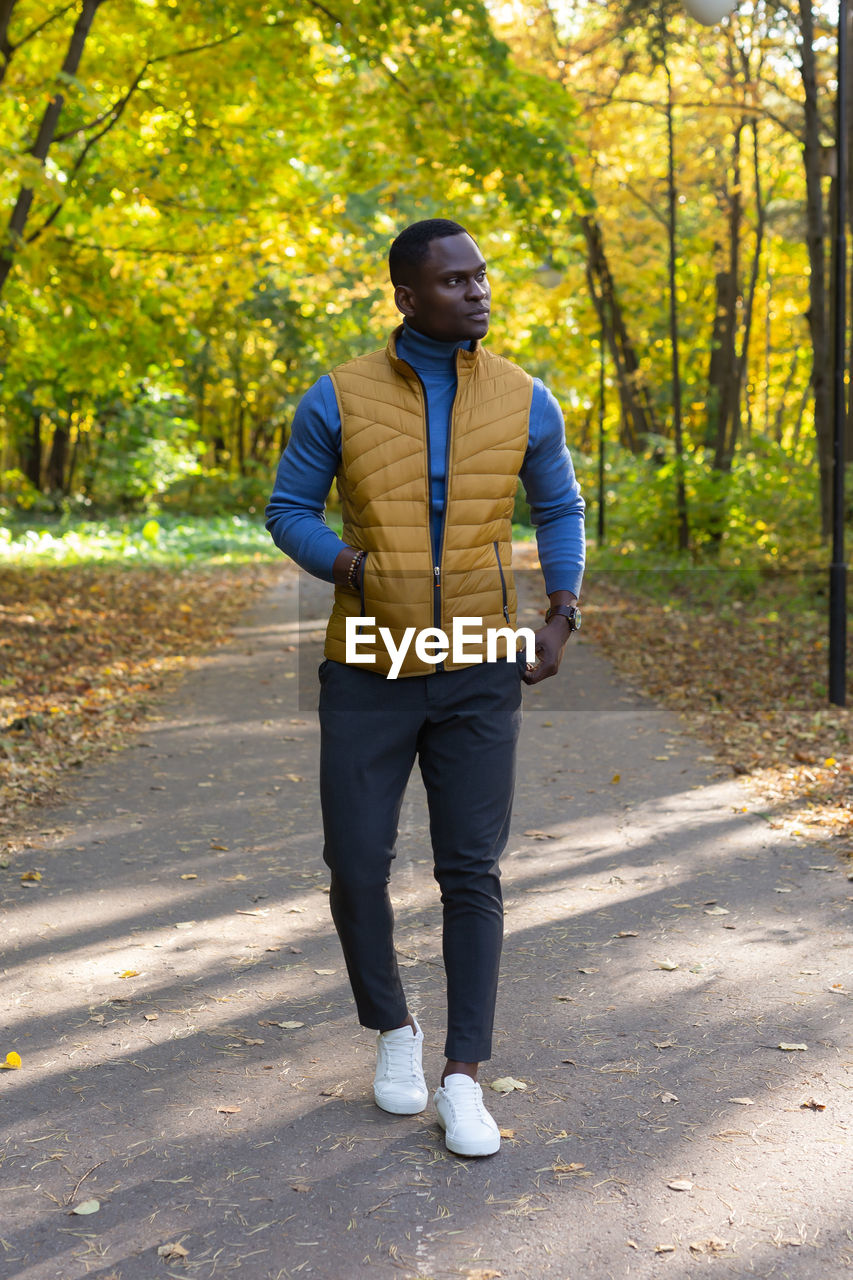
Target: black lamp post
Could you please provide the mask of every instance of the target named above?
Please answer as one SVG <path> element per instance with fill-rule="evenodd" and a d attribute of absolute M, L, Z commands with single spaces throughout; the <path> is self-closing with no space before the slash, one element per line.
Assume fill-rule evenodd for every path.
<path fill-rule="evenodd" d="M 846 234 L 848 180 L 848 125 L 846 105 L 847 95 L 848 0 L 839 0 L 837 51 L 836 151 L 837 161 L 834 241 L 835 285 L 834 289 L 833 380 L 832 558 L 830 569 L 829 638 L 829 701 L 835 705 L 846 706 L 846 588 L 847 568 L 844 557 L 845 483 L 845 437 L 846 391 L 845 387 L 847 251 Z"/>

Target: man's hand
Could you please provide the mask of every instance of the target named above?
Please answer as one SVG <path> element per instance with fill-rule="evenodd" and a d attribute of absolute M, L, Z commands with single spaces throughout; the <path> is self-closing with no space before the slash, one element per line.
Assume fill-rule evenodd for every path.
<path fill-rule="evenodd" d="M 568 620 L 563 615 L 556 615 L 551 621 L 535 633 L 535 649 L 537 662 L 534 667 L 526 669 L 521 676 L 525 684 L 533 685 L 556 674 L 560 665 L 566 644 L 571 634 Z"/>

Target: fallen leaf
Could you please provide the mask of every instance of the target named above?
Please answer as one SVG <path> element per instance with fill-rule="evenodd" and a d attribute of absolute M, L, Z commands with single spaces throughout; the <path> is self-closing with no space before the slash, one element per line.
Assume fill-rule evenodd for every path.
<path fill-rule="evenodd" d="M 132 969 L 128 969 L 118 974 L 119 979 L 127 979 L 135 976 L 139 976 L 139 972 Z"/>
<path fill-rule="evenodd" d="M 619 784 L 621 780 L 621 776 L 619 773 L 615 773 L 611 779 L 611 785 L 615 785 Z"/>
<path fill-rule="evenodd" d="M 243 1038 L 242 1043 L 248 1046 L 259 1046 L 264 1044 L 264 1040 L 255 1038 Z"/>
<path fill-rule="evenodd" d="M 31 870 L 23 873 L 21 876 L 21 883 L 32 882 L 38 882 L 42 880 L 42 876 L 40 872 L 36 870 Z"/>
<path fill-rule="evenodd" d="M 291 1189 L 296 1192 L 302 1193 L 306 1193 L 310 1192 L 312 1188 L 306 1184 L 291 1184 Z"/>
<path fill-rule="evenodd" d="M 539 840 L 545 840 L 557 839 L 561 838 L 557 834 L 534 829 L 524 831 L 523 835 Z"/>
<path fill-rule="evenodd" d="M 508 1128 L 503 1128 L 499 1130 L 500 1136 L 503 1139 L 513 1139 L 515 1135 L 514 1129 Z"/>
<path fill-rule="evenodd" d="M 247 916 L 264 918 L 269 913 L 269 909 L 236 909 L 235 913 Z"/>
<path fill-rule="evenodd" d="M 179 1243 L 175 1242 L 170 1242 L 158 1247 L 157 1252 L 158 1256 L 167 1259 L 174 1259 L 179 1260 L 188 1256 L 188 1250 Z"/>
<path fill-rule="evenodd" d="M 638 932 L 629 930 L 620 930 L 612 937 L 619 938 L 624 938 L 637 937 L 639 936 Z"/>
<path fill-rule="evenodd" d="M 290 773 L 285 775 L 288 780 L 295 782 L 300 782 L 304 780 L 303 776 Z"/>
<path fill-rule="evenodd" d="M 69 1212 L 71 1214 L 83 1216 L 92 1214 L 100 1210 L 100 1202 L 96 1199 L 88 1199 L 73 1207 Z"/>
<path fill-rule="evenodd" d="M 222 844 L 211 842 L 209 846 L 211 849 L 219 851 L 229 851 L 229 847 Z M 245 879 L 245 876 L 237 876 L 233 879 Z M 199 785 L 205 785 L 204 783 Z"/>
<path fill-rule="evenodd" d="M 506 1094 L 516 1090 L 523 1091 L 527 1090 L 527 1084 L 512 1077 L 508 1076 L 497 1079 L 490 1084 L 490 1088 L 496 1092 Z"/>
<path fill-rule="evenodd" d="M 22 1064 L 21 1056 L 16 1051 L 11 1051 L 6 1054 L 5 1062 L 0 1063 L 0 1069 L 20 1069 Z"/>
<path fill-rule="evenodd" d="M 653 1046 L 659 1050 L 663 1050 L 669 1048 L 674 1047 L 676 1042 L 670 1039 L 660 1042 L 652 1042 Z"/>
<path fill-rule="evenodd" d="M 343 1083 L 338 1084 L 333 1086 L 329 1086 L 320 1090 L 320 1096 L 327 1097 L 337 1097 L 342 1095 L 343 1091 Z"/>
<path fill-rule="evenodd" d="M 246 881 L 248 878 L 244 873 L 238 873 L 232 876 L 223 878 L 223 882 L 239 882 Z"/>
<path fill-rule="evenodd" d="M 799 1051 L 807 1051 L 808 1047 L 806 1043 L 794 1043 L 780 1042 L 778 1046 L 780 1050 L 788 1052 Z"/>
<path fill-rule="evenodd" d="M 728 1099 L 729 1102 L 734 1104 L 746 1106 L 755 1105 L 753 1099 L 745 1096 L 741 1097 L 732 1097 Z"/>
<path fill-rule="evenodd" d="M 184 873 L 179 877 L 183 880 L 194 880 L 198 878 L 197 873 Z"/>
<path fill-rule="evenodd" d="M 677 1103 L 679 1100 L 677 1096 L 669 1092 L 665 1092 L 660 1095 L 660 1103 Z"/>
<path fill-rule="evenodd" d="M 729 910 L 725 908 L 717 906 L 712 906 L 704 909 L 704 914 L 711 916 L 724 916 L 730 914 Z"/>
<path fill-rule="evenodd" d="M 336 969 L 323 968 L 319 968 L 314 970 L 315 974 L 322 975 L 332 975 L 336 973 Z"/>
<path fill-rule="evenodd" d="M 800 1104 L 801 1109 L 810 1109 L 817 1112 L 823 1112 L 826 1108 L 826 1104 L 822 1102 L 817 1101 L 814 1097 L 810 1097 L 805 1101 Z"/>
<path fill-rule="evenodd" d="M 655 1247 L 655 1253 L 659 1254 L 675 1252 L 675 1246 L 670 1244 L 661 1244 L 656 1246 Z"/>
<path fill-rule="evenodd" d="M 657 967 L 657 968 L 666 971 L 673 971 L 679 968 L 678 963 L 673 961 L 670 959 L 665 959 L 655 962 Z"/>
<path fill-rule="evenodd" d="M 579 968 L 577 972 L 584 974 L 593 974 L 599 972 L 599 969 L 596 967 L 592 967 L 588 968 Z"/>
<path fill-rule="evenodd" d="M 229 1115 L 238 1113 L 241 1111 L 241 1107 L 236 1105 L 222 1105 L 217 1108 L 217 1113 Z"/>
<path fill-rule="evenodd" d="M 668 1188 L 677 1191 L 688 1191 L 692 1190 L 694 1185 L 691 1181 L 684 1179 L 677 1179 L 668 1182 L 667 1184 Z"/>
<path fill-rule="evenodd" d="M 728 1248 L 728 1242 L 712 1237 L 704 1241 L 691 1243 L 687 1246 L 691 1252 L 695 1254 L 702 1254 L 707 1253 L 714 1254 L 718 1254 L 724 1251 Z"/>
<path fill-rule="evenodd" d="M 174 927 L 178 929 L 184 930 L 192 928 L 196 922 L 192 920 L 187 921 L 177 922 Z"/>
<path fill-rule="evenodd" d="M 638 1249 L 638 1243 L 632 1239 L 628 1239 L 626 1242 L 626 1246 L 634 1249 Z"/>
<path fill-rule="evenodd" d="M 159 1015 L 155 1012 L 150 1012 L 148 1013 L 144 1013 L 143 1016 L 144 1020 L 149 1021 L 153 1021 L 158 1020 Z"/>

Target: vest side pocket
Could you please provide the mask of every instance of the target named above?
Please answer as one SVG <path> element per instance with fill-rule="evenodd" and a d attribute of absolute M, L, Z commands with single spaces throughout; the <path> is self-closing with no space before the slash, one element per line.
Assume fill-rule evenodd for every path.
<path fill-rule="evenodd" d="M 502 609 L 504 617 L 508 625 L 510 624 L 510 617 L 508 605 L 508 597 L 506 580 L 502 564 L 500 558 L 498 541 L 494 541 L 493 546 L 497 563 L 501 586 L 502 600 Z"/>

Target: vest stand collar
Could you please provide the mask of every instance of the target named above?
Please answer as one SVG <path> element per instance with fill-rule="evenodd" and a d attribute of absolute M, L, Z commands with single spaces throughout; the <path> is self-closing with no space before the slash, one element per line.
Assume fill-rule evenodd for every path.
<path fill-rule="evenodd" d="M 403 331 L 403 324 L 396 327 L 389 337 L 386 347 L 386 356 L 391 366 L 404 377 L 409 378 L 413 375 L 414 371 L 410 365 L 397 354 L 397 342 Z M 473 350 L 462 348 L 457 349 L 456 356 L 456 364 L 457 374 L 471 373 L 479 362 L 479 355 L 481 348 L 481 341 L 476 339 Z"/>

